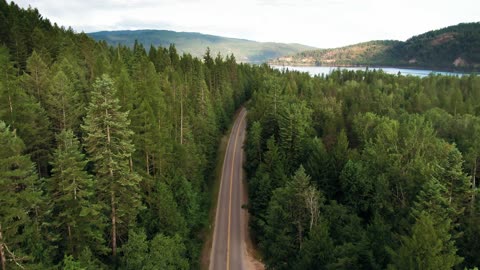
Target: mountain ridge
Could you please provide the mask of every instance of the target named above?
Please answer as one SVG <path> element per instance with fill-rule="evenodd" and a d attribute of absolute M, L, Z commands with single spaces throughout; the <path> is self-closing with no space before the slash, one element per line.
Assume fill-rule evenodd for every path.
<path fill-rule="evenodd" d="M 142 29 L 140 30 L 125 30 L 103 31 L 88 33 L 86 34 L 96 40 L 103 40 L 112 45 L 124 45 L 132 47 L 136 40 L 146 46 L 152 45 L 156 47 L 160 46 L 167 47 L 171 44 L 175 44 L 178 51 L 185 53 L 189 53 L 195 56 L 201 57 L 205 52 L 208 46 L 213 54 L 217 54 L 228 55 L 233 53 L 237 60 L 241 62 L 261 63 L 273 58 L 278 57 L 282 55 L 295 53 L 307 50 L 315 49 L 315 47 L 294 43 L 260 42 L 246 39 L 226 37 L 196 32 L 180 32 L 168 30 Z"/>
<path fill-rule="evenodd" d="M 480 21 L 471 23 L 463 23 L 429 31 L 418 35 L 413 36 L 405 41 L 387 40 L 381 40 L 369 41 L 337 48 L 308 50 L 295 54 L 278 57 L 269 61 L 270 64 L 279 65 L 322 66 L 371 66 L 369 65 L 402 67 L 411 68 L 427 68 L 449 70 L 457 70 L 476 71 L 480 70 Z"/>

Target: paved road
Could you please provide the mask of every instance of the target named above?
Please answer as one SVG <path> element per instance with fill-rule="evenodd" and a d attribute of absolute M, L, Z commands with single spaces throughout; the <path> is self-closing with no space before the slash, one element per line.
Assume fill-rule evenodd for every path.
<path fill-rule="evenodd" d="M 243 107 L 238 114 L 232 129 L 227 146 L 225 154 L 217 206 L 214 232 L 213 243 L 210 256 L 210 270 L 231 270 L 244 269 L 244 252 L 245 248 L 244 235 L 245 226 L 243 226 L 245 216 L 241 207 L 244 199 L 244 194 L 242 182 L 243 172 L 243 159 L 244 155 L 243 146 L 246 130 L 246 120 L 245 122 L 246 111 Z"/>

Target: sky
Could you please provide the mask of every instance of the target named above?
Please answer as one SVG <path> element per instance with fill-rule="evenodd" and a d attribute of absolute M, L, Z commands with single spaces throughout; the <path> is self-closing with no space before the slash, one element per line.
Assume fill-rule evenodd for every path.
<path fill-rule="evenodd" d="M 194 32 L 267 42 L 299 43 L 320 48 L 333 48 L 371 40 L 395 39 L 403 41 L 415 35 L 463 22 L 480 22 L 480 0 L 474 0 L 341 0 L 176 0 L 15 0 L 18 5 L 25 8 L 30 7 L 37 8 L 44 17 L 62 26 L 71 27 L 78 32 L 92 32 L 106 30 L 121 30 L 154 29 Z"/>

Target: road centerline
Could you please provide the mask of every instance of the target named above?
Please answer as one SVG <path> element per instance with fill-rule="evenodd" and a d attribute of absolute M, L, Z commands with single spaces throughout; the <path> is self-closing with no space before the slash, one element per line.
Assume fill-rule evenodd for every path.
<path fill-rule="evenodd" d="M 242 114 L 235 133 L 235 138 L 231 164 L 230 179 L 229 200 L 228 220 L 227 235 L 227 240 L 226 265 L 226 269 L 229 270 L 230 268 L 230 248 L 231 228 L 231 219 L 232 197 L 232 192 L 234 169 L 234 164 L 236 153 L 237 143 L 239 135 L 240 126 L 241 126 L 244 119 L 245 114 Z"/>

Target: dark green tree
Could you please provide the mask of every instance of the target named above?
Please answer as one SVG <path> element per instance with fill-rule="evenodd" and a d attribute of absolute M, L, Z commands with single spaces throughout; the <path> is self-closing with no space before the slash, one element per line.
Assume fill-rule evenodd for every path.
<path fill-rule="evenodd" d="M 97 79 L 94 85 L 91 101 L 88 107 L 83 128 L 86 134 L 85 145 L 91 161 L 94 163 L 97 182 L 97 193 L 100 201 L 109 208 L 107 212 L 111 222 L 108 228 L 110 232 L 112 253 L 115 258 L 117 252 L 117 239 L 127 233 L 130 226 L 134 224 L 136 216 L 141 208 L 139 189 L 140 177 L 133 170 L 131 157 L 134 150 L 132 142 L 132 132 L 129 128 L 128 114 L 121 111 L 113 82 L 108 75 L 104 75 Z"/>
<path fill-rule="evenodd" d="M 0 121 L 0 143 L 2 146 L 0 150 L 0 203 L 3 207 L 0 207 L 0 257 L 3 270 L 13 267 L 16 265 L 22 268 L 26 265 L 31 264 L 35 259 L 27 244 L 30 238 L 34 236 L 33 228 L 35 228 L 34 218 L 35 212 L 40 204 L 41 194 L 38 189 L 38 177 L 34 170 L 34 166 L 27 155 L 23 154 L 25 146 L 20 138 L 16 135 L 15 131 L 11 131 L 3 121 Z"/>
<path fill-rule="evenodd" d="M 95 202 L 94 183 L 93 178 L 86 171 L 87 161 L 81 151 L 80 144 L 71 130 L 64 130 L 57 136 L 58 146 L 53 155 L 52 168 L 52 176 L 49 180 L 51 199 L 52 216 L 53 220 L 52 224 L 55 234 L 54 239 L 58 242 L 58 246 L 65 250 L 65 254 L 73 255 L 76 259 L 84 248 L 89 248 L 100 253 L 104 252 L 101 244 L 103 243 L 102 222 L 101 207 Z"/>

